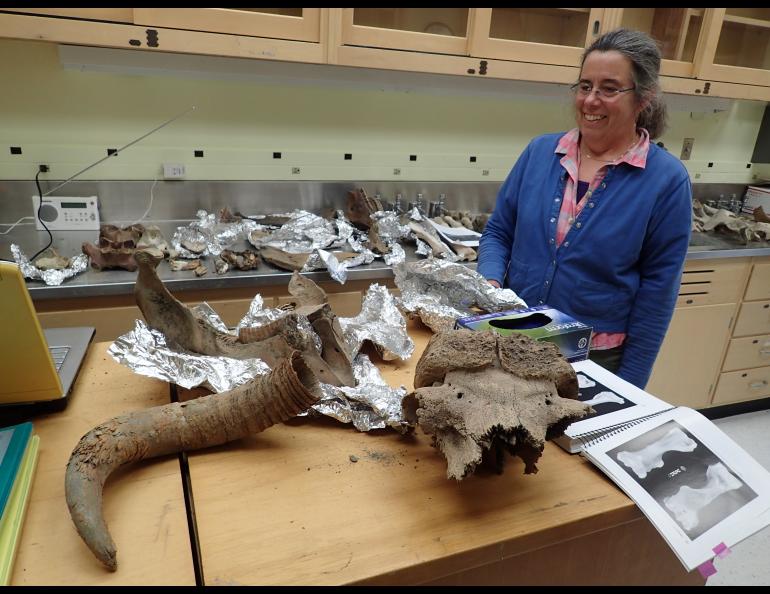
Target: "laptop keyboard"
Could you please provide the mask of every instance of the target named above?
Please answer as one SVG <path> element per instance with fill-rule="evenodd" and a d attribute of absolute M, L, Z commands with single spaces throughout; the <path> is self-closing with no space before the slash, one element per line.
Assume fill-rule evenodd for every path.
<path fill-rule="evenodd" d="M 70 350 L 70 346 L 50 346 L 49 349 L 57 371 L 58 372 L 60 371 L 66 357 Z"/>

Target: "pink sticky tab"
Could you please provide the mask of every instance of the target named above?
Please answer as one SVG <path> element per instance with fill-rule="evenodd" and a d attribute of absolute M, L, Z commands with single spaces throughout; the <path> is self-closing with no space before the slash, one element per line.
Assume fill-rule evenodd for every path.
<path fill-rule="evenodd" d="M 731 549 L 724 544 L 725 543 L 721 543 L 712 549 L 716 555 L 720 558 L 724 558 L 731 553 Z"/>
<path fill-rule="evenodd" d="M 697 569 L 701 575 L 705 578 L 707 578 L 717 573 L 717 570 L 714 565 L 712 560 L 709 560 L 700 565 Z"/>

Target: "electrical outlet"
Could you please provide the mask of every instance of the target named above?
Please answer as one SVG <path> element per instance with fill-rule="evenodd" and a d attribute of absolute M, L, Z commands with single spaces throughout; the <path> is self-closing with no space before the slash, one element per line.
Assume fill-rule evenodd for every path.
<path fill-rule="evenodd" d="M 186 173 L 184 164 L 170 163 L 163 163 L 163 171 L 164 179 L 183 179 Z"/>
<path fill-rule="evenodd" d="M 694 138 L 685 138 L 683 142 L 682 151 L 681 150 L 680 160 L 689 160 L 691 157 L 692 150 L 694 142 Z"/>

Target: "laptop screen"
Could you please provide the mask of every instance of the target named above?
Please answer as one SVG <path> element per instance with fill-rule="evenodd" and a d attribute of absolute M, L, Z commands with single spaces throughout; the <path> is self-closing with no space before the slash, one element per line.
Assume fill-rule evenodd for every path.
<path fill-rule="evenodd" d="M 48 338 L 57 344 L 50 344 L 60 362 L 60 371 L 75 370 L 64 386 L 36 312 L 26 284 L 17 263 L 0 261 L 0 326 L 2 333 L 0 340 L 0 404 L 28 403 L 54 400 L 66 397 L 94 332 L 94 328 L 87 328 L 78 333 L 85 341 L 74 356 L 70 338 L 61 334 L 71 329 L 54 329 L 46 331 L 47 335 L 54 330 L 54 335 Z"/>

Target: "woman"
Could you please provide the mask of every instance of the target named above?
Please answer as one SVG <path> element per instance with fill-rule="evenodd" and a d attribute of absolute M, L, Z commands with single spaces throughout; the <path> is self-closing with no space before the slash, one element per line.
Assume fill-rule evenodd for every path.
<path fill-rule="evenodd" d="M 530 305 L 547 304 L 594 327 L 590 358 L 642 389 L 646 384 L 673 312 L 691 229 L 691 188 L 688 173 L 680 161 L 650 141 L 663 133 L 666 114 L 659 87 L 660 53 L 654 41 L 642 32 L 619 29 L 601 36 L 584 52 L 579 82 L 574 87 L 577 128 L 565 133 L 543 135 L 532 140 L 501 187 L 495 209 L 481 237 L 478 270 L 492 285 L 510 287 Z"/>

